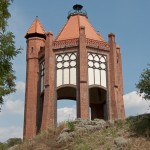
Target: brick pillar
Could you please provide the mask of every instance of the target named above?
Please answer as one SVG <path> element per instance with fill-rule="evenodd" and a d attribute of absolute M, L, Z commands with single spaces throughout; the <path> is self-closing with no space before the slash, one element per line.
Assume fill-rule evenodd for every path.
<path fill-rule="evenodd" d="M 120 113 L 119 118 L 124 118 L 125 116 L 124 104 L 123 97 L 123 82 L 122 67 L 122 59 L 121 58 L 120 47 L 118 46 L 116 47 L 118 56 L 117 60 L 118 66 L 118 76 L 119 74 L 118 79 L 118 93 L 119 107 L 119 111 Z"/>
<path fill-rule="evenodd" d="M 115 35 L 112 33 L 111 32 L 108 36 L 108 42 L 110 46 L 109 60 L 109 64 L 107 65 L 109 65 L 108 69 L 109 67 L 108 74 L 108 80 L 109 96 L 109 103 L 108 101 L 109 110 L 108 119 L 118 119 L 118 112 L 117 105 L 118 101 L 117 96 L 118 98 L 117 94 L 118 86 L 117 69 L 117 65 L 116 67 L 117 62 L 116 55 L 116 50 Z"/>
<path fill-rule="evenodd" d="M 42 122 L 42 129 L 45 129 L 49 127 L 53 128 L 55 126 L 56 122 L 56 108 L 55 91 L 55 56 L 52 48 L 53 38 L 53 34 L 51 33 L 47 33 L 46 37 L 45 54 L 45 82 L 44 99 L 43 111 Z"/>
<path fill-rule="evenodd" d="M 25 105 L 24 122 L 24 138 L 27 139 L 31 138 L 35 136 L 37 131 L 36 119 L 37 115 L 37 111 L 38 89 L 39 71 L 38 53 L 40 51 L 40 47 L 44 47 L 45 43 L 45 41 L 43 38 L 33 37 L 28 39 L 27 40 L 27 54 L 26 61 L 27 65 L 26 70 L 26 83 L 25 100 Z"/>
<path fill-rule="evenodd" d="M 78 87 L 77 91 L 78 95 L 77 110 L 77 117 L 84 118 L 89 118 L 89 100 L 88 83 L 88 62 L 87 57 L 86 40 L 85 31 L 85 27 L 81 26 L 80 28 L 79 45 L 79 51 L 78 55 L 79 61 L 78 59 L 79 64 L 78 77 Z"/>

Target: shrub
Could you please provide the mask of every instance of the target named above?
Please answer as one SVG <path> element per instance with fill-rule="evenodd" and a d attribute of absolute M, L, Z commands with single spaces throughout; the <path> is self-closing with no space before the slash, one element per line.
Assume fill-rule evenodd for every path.
<path fill-rule="evenodd" d="M 8 147 L 6 143 L 1 143 L 0 141 L 0 150 L 6 150 Z"/>
<path fill-rule="evenodd" d="M 11 138 L 7 140 L 7 143 L 8 147 L 11 147 L 15 145 L 20 144 L 22 143 L 22 139 L 20 138 Z"/>
<path fill-rule="evenodd" d="M 57 134 L 60 134 L 63 129 L 66 128 L 67 128 L 67 123 L 65 122 L 60 122 L 58 125 L 58 127 L 56 129 Z"/>
<path fill-rule="evenodd" d="M 143 115 L 139 116 L 133 117 L 128 118 L 128 122 L 129 128 L 132 132 L 134 132 L 139 135 L 143 135 L 149 137 L 150 137 L 150 115 Z"/>
<path fill-rule="evenodd" d="M 75 126 L 73 122 L 74 121 L 68 121 L 67 124 L 68 128 L 71 132 L 75 130 Z"/>
<path fill-rule="evenodd" d="M 121 119 L 117 121 L 117 128 L 120 129 L 123 127 L 126 121 L 122 119 Z"/>

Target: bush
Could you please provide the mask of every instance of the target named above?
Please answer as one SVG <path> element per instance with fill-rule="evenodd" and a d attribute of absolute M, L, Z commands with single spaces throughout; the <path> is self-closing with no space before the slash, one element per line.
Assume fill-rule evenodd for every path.
<path fill-rule="evenodd" d="M 68 128 L 71 132 L 75 130 L 75 126 L 73 122 L 72 121 L 68 121 L 67 124 Z"/>
<path fill-rule="evenodd" d="M 59 133 L 65 128 L 67 128 L 67 124 L 64 120 L 63 122 L 61 122 L 58 124 L 57 131 L 60 131 L 57 133 Z"/>
<path fill-rule="evenodd" d="M 137 116 L 136 117 L 132 117 L 128 118 L 127 122 L 128 120 L 129 129 L 133 132 L 134 132 L 138 135 L 142 135 L 148 137 L 150 137 L 150 114 L 145 115 L 147 114 L 143 115 Z"/>
<path fill-rule="evenodd" d="M 7 140 L 7 146 L 10 147 L 15 146 L 13 145 L 21 144 L 22 143 L 22 139 L 20 138 L 11 138 Z"/>
<path fill-rule="evenodd" d="M 6 143 L 0 143 L 0 150 L 6 150 L 7 148 L 7 147 Z"/>

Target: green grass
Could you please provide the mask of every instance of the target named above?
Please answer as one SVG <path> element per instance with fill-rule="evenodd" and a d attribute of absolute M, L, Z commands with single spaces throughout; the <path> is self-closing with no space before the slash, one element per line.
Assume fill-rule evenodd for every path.
<path fill-rule="evenodd" d="M 80 144 L 73 150 L 91 150 L 93 149 L 86 144 L 84 143 Z"/>
<path fill-rule="evenodd" d="M 126 119 L 117 121 L 112 125 L 103 129 L 95 131 L 91 133 L 90 134 L 86 133 L 82 135 L 77 135 L 74 139 L 73 141 L 65 143 L 57 143 L 56 139 L 64 128 L 69 128 L 70 133 L 71 132 L 76 132 L 75 125 L 73 121 L 64 122 L 61 124 L 55 129 L 50 129 L 43 131 L 32 140 L 29 140 L 20 145 L 16 150 L 32 150 L 40 148 L 44 150 L 50 150 L 48 149 L 57 150 L 108 150 L 116 150 L 117 147 L 114 143 L 114 139 L 117 137 L 122 137 L 130 141 L 126 147 L 126 150 L 137 150 L 137 146 L 140 149 L 149 149 L 150 145 L 149 139 L 150 137 L 150 115 L 142 115 L 140 116 L 134 117 L 130 117 Z"/>
<path fill-rule="evenodd" d="M 71 132 L 75 130 L 75 126 L 73 121 L 68 121 L 67 124 L 67 126 L 70 131 Z"/>

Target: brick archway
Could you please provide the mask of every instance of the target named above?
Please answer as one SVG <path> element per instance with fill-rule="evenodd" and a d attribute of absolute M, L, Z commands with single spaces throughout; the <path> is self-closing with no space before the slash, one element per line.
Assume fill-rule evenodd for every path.
<path fill-rule="evenodd" d="M 63 99 L 67 99 L 76 100 L 76 87 L 74 86 L 62 86 L 58 88 L 56 92 L 57 92 L 57 100 Z"/>
<path fill-rule="evenodd" d="M 57 113 L 56 117 L 57 115 L 56 121 L 57 119 L 57 123 L 59 123 L 60 117 L 60 115 L 58 111 L 58 101 L 64 101 L 66 100 L 71 102 L 69 103 L 75 103 L 74 106 L 75 104 L 75 109 L 77 109 L 77 105 L 76 91 L 76 87 L 71 85 L 69 85 L 65 86 L 67 85 L 59 87 L 56 91 L 56 97 L 57 103 L 56 103 L 57 105 L 56 110 L 57 108 Z M 72 113 L 74 114 L 69 114 L 68 118 L 67 119 L 67 120 L 71 119 L 75 119 L 77 116 L 77 110 L 74 112 Z M 65 107 L 68 107 L 69 108 L 67 104 L 65 102 Z M 66 117 L 68 115 L 66 114 L 60 114 L 63 115 Z M 71 117 L 74 116 L 73 118 Z M 63 121 L 65 120 L 60 120 Z M 74 101 L 76 102 L 73 102 Z"/>

